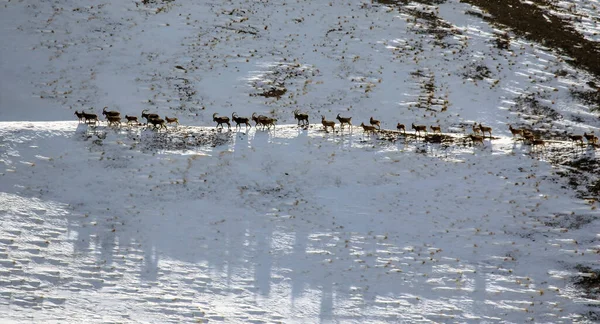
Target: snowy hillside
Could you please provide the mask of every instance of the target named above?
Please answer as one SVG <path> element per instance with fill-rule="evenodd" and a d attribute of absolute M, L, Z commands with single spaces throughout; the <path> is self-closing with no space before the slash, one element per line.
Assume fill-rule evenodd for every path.
<path fill-rule="evenodd" d="M 569 142 L 567 134 L 599 133 L 600 122 L 594 101 L 596 76 L 554 51 L 488 24 L 485 12 L 460 1 L 190 1 L 67 1 L 54 2 L 4 1 L 0 10 L 0 39 L 11 46 L 0 47 L 0 220 L 0 317 L 9 323 L 234 322 L 246 323 L 381 322 L 592 322 L 599 319 L 600 226 L 597 146 Z M 101 113 L 103 107 L 139 117 L 142 110 L 178 118 L 181 124 L 159 132 L 141 126 L 95 127 L 77 122 L 74 111 Z M 279 119 L 274 130 L 215 131 L 212 114 L 231 116 L 232 112 L 248 117 L 254 112 Z M 548 9 L 548 15 L 583 17 L 574 27 L 594 41 L 597 7 L 577 3 L 576 7 Z M 527 128 L 546 140 L 546 147 L 533 147 L 513 138 L 508 125 Z M 398 122 L 406 124 L 409 135 L 386 131 L 370 136 L 357 126 L 371 117 L 381 120 L 383 129 L 395 129 Z M 326 133 L 320 123 L 321 115 L 332 121 L 337 115 L 352 116 L 354 127 Z M 475 122 L 493 127 L 493 137 L 476 146 L 466 138 Z M 444 135 L 415 138 L 410 124 L 440 125 Z M 311 127 L 295 127 L 294 109 L 310 114 Z"/>

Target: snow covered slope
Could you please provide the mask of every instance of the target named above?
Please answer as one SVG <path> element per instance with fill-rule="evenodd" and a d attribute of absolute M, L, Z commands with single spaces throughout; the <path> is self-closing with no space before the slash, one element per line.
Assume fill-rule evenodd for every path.
<path fill-rule="evenodd" d="M 497 47 L 498 30 L 465 11 L 476 9 L 453 0 L 434 6 L 411 3 L 398 7 L 358 1 L 202 1 L 86 2 L 67 0 L 59 3 L 5 2 L 0 12 L 0 40 L 13 45 L 0 47 L 0 162 L 0 317 L 14 323 L 31 322 L 241 322 L 553 322 L 594 321 L 598 300 L 580 284 L 598 268 L 600 228 L 596 201 L 580 199 L 551 163 L 556 152 L 597 160 L 594 147 L 577 147 L 565 141 L 565 134 L 596 130 L 600 123 L 590 107 L 571 98 L 572 91 L 588 91 L 591 76 L 564 63 L 563 58 L 538 45 L 511 37 L 508 51 Z M 326 134 L 318 124 L 321 114 L 332 121 L 338 113 L 352 117 L 356 126 L 374 116 L 389 130 L 399 122 L 441 126 L 444 132 L 460 139 L 476 121 L 493 127 L 494 139 L 477 148 L 462 140 L 439 145 L 410 137 L 365 134 L 358 127 Z M 142 109 L 180 118 L 181 126 L 160 133 L 140 127 L 91 127 L 77 122 L 73 112 L 82 109 L 99 114 L 104 106 L 138 117 Z M 255 112 L 277 118 L 279 126 L 272 131 L 218 132 L 213 127 L 212 114 L 230 115 L 233 111 L 244 117 Z M 531 128 L 555 141 L 539 152 L 511 138 L 507 123 Z M 292 112 L 296 108 L 308 113 L 314 126 L 297 129 Z"/>

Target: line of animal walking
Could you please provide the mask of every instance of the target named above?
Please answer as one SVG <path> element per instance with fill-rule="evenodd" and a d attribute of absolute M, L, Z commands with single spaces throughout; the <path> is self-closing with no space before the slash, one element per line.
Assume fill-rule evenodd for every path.
<path fill-rule="evenodd" d="M 270 129 L 275 126 L 278 119 L 254 113 L 250 118 L 238 116 L 236 112 L 232 112 L 231 120 L 228 116 L 218 116 L 218 112 L 213 114 L 213 121 L 217 123 L 216 127 L 223 129 L 225 124 L 231 129 L 231 121 L 235 122 L 236 129 L 241 128 L 243 124 L 247 128 L 252 128 L 251 121 L 255 123 L 254 128 Z M 140 117 L 146 120 L 146 127 L 151 127 L 156 130 L 167 129 L 168 124 L 179 125 L 178 118 L 161 117 L 157 114 L 143 110 Z M 537 137 L 532 130 L 521 128 L 514 128 L 509 124 L 509 129 L 514 138 L 523 140 L 533 146 L 546 146 L 547 141 Z M 486 132 L 492 140 L 492 127 L 474 123 L 471 128 L 473 133 L 466 135 L 474 144 L 483 144 Z M 108 110 L 105 106 L 102 113 L 108 126 L 121 126 L 121 112 Z M 589 145 L 598 145 L 598 137 L 593 132 L 581 135 L 568 135 L 573 142 L 579 142 L 583 145 L 584 138 Z M 74 111 L 80 122 L 97 125 L 100 121 L 97 114 Z M 381 130 L 381 122 L 370 116 L 369 125 L 362 123 L 360 125 L 365 133 L 373 134 Z M 310 123 L 308 114 L 302 113 L 298 110 L 294 110 L 293 114 L 298 126 L 308 127 Z M 339 128 L 343 130 L 345 126 L 352 127 L 352 117 L 342 117 L 339 113 L 335 118 L 340 124 Z M 335 130 L 336 122 L 332 120 L 327 120 L 323 114 L 320 121 L 326 132 Z M 412 122 L 411 129 L 415 131 L 415 136 L 421 136 L 421 132 L 429 133 L 426 125 L 416 125 Z M 137 116 L 131 116 L 125 115 L 127 125 L 141 126 Z M 434 135 L 442 135 L 441 125 L 430 125 L 429 128 Z M 396 130 L 406 135 L 406 128 L 405 124 L 397 123 Z"/>

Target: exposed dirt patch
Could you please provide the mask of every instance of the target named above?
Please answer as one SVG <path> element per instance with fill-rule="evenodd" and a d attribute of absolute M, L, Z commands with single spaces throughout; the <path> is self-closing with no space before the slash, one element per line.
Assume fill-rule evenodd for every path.
<path fill-rule="evenodd" d="M 531 121 L 533 125 L 538 124 L 550 123 L 551 122 L 563 119 L 564 117 L 558 112 L 554 109 L 549 106 L 543 104 L 539 99 L 539 98 L 531 94 L 523 95 L 519 97 L 515 100 L 517 104 L 512 107 L 510 110 L 522 114 L 522 118 L 528 121 Z"/>
<path fill-rule="evenodd" d="M 483 15 L 482 18 L 492 23 L 503 25 L 509 28 L 516 34 L 525 38 L 556 50 L 569 57 L 569 61 L 574 65 L 582 68 L 596 75 L 600 75 L 600 44 L 587 39 L 570 25 L 566 20 L 550 13 L 539 6 L 549 5 L 546 0 L 523 1 L 519 0 L 505 0 L 501 1 L 491 0 L 460 0 L 478 7 L 491 16 Z"/>
<path fill-rule="evenodd" d="M 413 16 L 424 24 L 413 29 L 417 34 L 425 34 L 433 36 L 435 39 L 435 44 L 443 48 L 451 47 L 451 44 L 445 42 L 444 39 L 449 36 L 460 35 L 463 33 L 451 24 L 437 16 L 437 11 L 435 10 L 435 6 L 446 2 L 446 0 L 417 0 L 413 1 L 405 0 L 375 0 L 376 3 L 397 7 L 399 11 Z M 417 8 L 413 5 L 416 3 L 425 5 L 427 7 Z"/>
<path fill-rule="evenodd" d="M 491 77 L 491 72 L 488 67 L 484 65 L 477 64 L 475 65 L 469 66 L 465 66 L 465 72 L 463 72 L 463 77 L 466 79 L 479 80 L 483 80 Z"/>
<path fill-rule="evenodd" d="M 304 65 L 297 63 L 291 63 L 282 62 L 268 66 L 268 71 L 262 72 L 254 78 L 250 85 L 260 92 L 250 94 L 250 96 L 262 96 L 268 98 L 275 98 L 279 99 L 285 95 L 288 92 L 287 83 L 293 83 L 295 78 L 296 79 L 300 78 L 305 79 L 312 77 L 318 73 L 312 66 Z"/>
<path fill-rule="evenodd" d="M 494 42 L 497 48 L 503 50 L 509 50 L 510 48 L 510 38 L 508 34 L 509 33 L 496 33 Z"/>
<path fill-rule="evenodd" d="M 566 167 L 562 170 L 556 172 L 557 175 L 567 179 L 567 185 L 576 191 L 579 197 L 588 199 L 597 200 L 600 198 L 600 178 L 598 177 L 597 170 L 600 170 L 600 159 L 589 157 L 590 156 L 578 157 L 572 153 L 574 149 L 576 154 L 578 150 L 582 150 L 585 148 L 578 148 L 576 147 L 569 152 L 556 153 L 549 159 L 553 164 Z M 595 148 L 588 147 L 590 150 Z"/>
<path fill-rule="evenodd" d="M 580 265 L 576 265 L 575 269 L 585 275 L 581 275 L 576 277 L 575 278 L 574 284 L 580 288 L 585 292 L 585 297 L 592 299 L 598 299 L 600 292 L 600 269 L 592 269 L 591 267 Z"/>
<path fill-rule="evenodd" d="M 584 226 L 585 226 L 599 219 L 597 216 L 589 215 L 583 215 L 561 214 L 556 214 L 552 219 L 544 222 L 545 226 L 565 228 L 571 230 L 579 229 Z"/>
<path fill-rule="evenodd" d="M 600 88 L 596 90 L 583 91 L 571 89 L 570 92 L 573 97 L 582 102 L 592 107 L 592 110 L 596 111 L 600 111 Z"/>
<path fill-rule="evenodd" d="M 176 0 L 141 0 L 136 2 L 135 1 L 136 7 L 138 7 L 142 6 L 147 8 L 151 8 L 155 10 L 155 13 L 166 12 L 175 1 Z"/>
<path fill-rule="evenodd" d="M 280 99 L 287 91 L 288 90 L 284 87 L 280 86 L 281 87 L 275 87 L 258 94 L 251 94 L 251 96 L 262 96 L 267 98 L 271 98 L 274 97 L 278 99 Z"/>
<path fill-rule="evenodd" d="M 437 85 L 434 72 L 426 72 L 422 70 L 417 70 L 410 73 L 411 77 L 415 78 L 420 87 L 420 92 L 416 106 L 418 108 L 426 109 L 435 113 L 440 112 L 444 112 L 448 109 L 449 102 L 447 98 L 447 93 L 443 96 L 435 95 L 441 91 Z"/>

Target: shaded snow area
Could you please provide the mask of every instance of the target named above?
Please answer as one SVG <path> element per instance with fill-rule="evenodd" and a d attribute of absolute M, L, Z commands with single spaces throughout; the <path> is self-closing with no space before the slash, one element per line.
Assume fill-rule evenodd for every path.
<path fill-rule="evenodd" d="M 599 320 L 600 214 L 593 182 L 600 188 L 597 170 L 580 171 L 579 165 L 598 165 L 598 146 L 574 143 L 566 135 L 599 132 L 600 121 L 593 102 L 571 96 L 595 91 L 596 77 L 572 66 L 557 52 L 517 37 L 480 19 L 475 8 L 457 1 L 299 1 L 69 1 L 3 1 L 0 5 L 0 41 L 0 79 L 0 318 L 2 323 L 386 323 L 592 323 Z M 139 125 L 108 126 L 101 114 L 103 106 L 139 118 L 142 110 L 178 118 L 181 125 L 158 131 Z M 597 39 L 598 6 L 579 0 L 574 7 L 559 1 L 547 12 L 584 19 L 572 23 L 591 40 Z M 278 119 L 273 129 L 214 129 L 213 114 L 230 117 L 233 112 L 249 117 L 253 112 Z M 509 133 L 508 125 L 530 129 L 547 144 L 535 148 Z M 326 133 L 320 124 L 321 116 L 333 121 L 337 115 L 352 117 L 353 126 Z M 467 138 L 475 122 L 494 128 L 492 136 L 479 145 Z M 410 123 L 441 126 L 443 135 L 415 137 Z M 78 122 L 74 111 L 97 113 L 102 121 L 97 127 Z M 372 117 L 381 120 L 382 132 L 367 134 L 358 126 Z M 293 110 L 309 114 L 311 126 L 297 128 Z M 397 123 L 405 123 L 409 134 L 394 132 Z M 584 185 L 564 175 L 586 175 Z"/>

